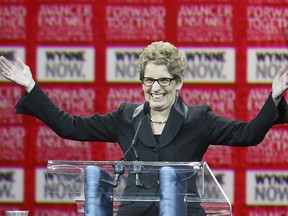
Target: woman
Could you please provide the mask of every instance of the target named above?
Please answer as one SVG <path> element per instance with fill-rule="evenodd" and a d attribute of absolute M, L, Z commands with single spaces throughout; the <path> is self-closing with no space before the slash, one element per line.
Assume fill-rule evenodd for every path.
<path fill-rule="evenodd" d="M 139 161 L 181 161 L 185 162 L 201 160 L 209 145 L 244 146 L 254 146 L 261 142 L 271 127 L 277 123 L 287 123 L 287 104 L 282 94 L 288 89 L 287 76 L 288 72 L 285 68 L 281 68 L 273 80 L 272 91 L 259 114 L 251 121 L 247 123 L 240 121 L 233 121 L 217 115 L 213 113 L 208 105 L 194 105 L 188 106 L 177 93 L 182 87 L 186 68 L 186 61 L 177 48 L 169 43 L 160 41 L 151 44 L 143 50 L 137 63 L 140 73 L 140 77 L 146 101 L 150 103 L 151 111 L 147 114 L 142 105 L 130 103 L 122 103 L 118 109 L 104 115 L 95 114 L 89 117 L 72 116 L 58 108 L 44 93 L 34 81 L 28 66 L 18 59 L 18 66 L 7 61 L 4 57 L 0 57 L 0 66 L 4 77 L 24 87 L 27 92 L 16 105 L 16 113 L 32 115 L 43 121 L 61 137 L 74 140 L 91 141 L 118 142 L 123 152 L 127 151 L 131 143 L 140 120 L 143 119 L 135 146 Z M 118 215 L 150 215 L 158 215 L 158 204 L 146 202 L 136 203 L 129 202 L 121 205 Z M 148 188 L 135 187 L 135 177 L 130 174 L 125 192 L 152 193 L 158 190 L 158 184 L 152 184 L 158 181 L 157 176 L 142 176 L 142 185 L 152 185 Z M 190 206 L 188 208 L 188 215 L 205 215 L 203 209 L 196 205 Z M 128 161 L 136 160 L 135 151 L 129 151 L 125 156 Z M 196 189 L 192 187 L 187 190 L 197 193 Z"/>

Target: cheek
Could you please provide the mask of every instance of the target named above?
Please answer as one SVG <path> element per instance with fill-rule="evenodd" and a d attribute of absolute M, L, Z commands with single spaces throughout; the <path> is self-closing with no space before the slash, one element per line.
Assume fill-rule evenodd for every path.
<path fill-rule="evenodd" d="M 177 90 L 176 88 L 168 88 L 170 89 L 166 89 L 166 93 L 170 95 L 170 96 L 174 96 L 172 95 L 176 94 Z"/>
<path fill-rule="evenodd" d="M 142 85 L 142 89 L 145 94 L 148 93 L 149 95 L 151 87 L 149 87 Z"/>
<path fill-rule="evenodd" d="M 149 96 L 150 93 L 149 88 L 148 88 L 144 86 L 142 86 L 142 89 L 145 97 Z"/>

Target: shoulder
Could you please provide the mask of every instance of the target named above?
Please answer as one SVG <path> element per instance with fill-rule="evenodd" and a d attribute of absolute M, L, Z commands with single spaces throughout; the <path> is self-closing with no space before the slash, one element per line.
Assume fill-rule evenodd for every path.
<path fill-rule="evenodd" d="M 129 111 L 127 110 L 135 110 L 137 107 L 141 105 L 142 104 L 138 104 L 130 102 L 124 102 L 120 104 L 119 109 L 125 110 Z"/>
<path fill-rule="evenodd" d="M 134 111 L 135 113 L 136 108 L 140 106 L 140 104 L 133 103 L 129 102 L 123 102 L 125 103 L 121 103 L 118 110 L 120 114 L 126 117 L 127 118 L 132 118 Z"/>
<path fill-rule="evenodd" d="M 188 119 L 187 117 L 188 122 L 191 121 L 198 119 L 199 121 L 203 122 L 213 113 L 210 106 L 207 104 L 200 104 L 198 105 L 192 105 L 188 106 Z"/>
<path fill-rule="evenodd" d="M 204 124 L 210 117 L 212 113 L 211 108 L 208 104 L 201 104 L 197 105 L 189 105 L 188 108 L 188 114 L 186 119 L 186 123 L 195 123 L 200 124 L 198 123 Z"/>
<path fill-rule="evenodd" d="M 211 107 L 207 104 L 199 104 L 197 105 L 192 105 L 188 106 L 189 113 L 192 114 L 198 115 L 202 115 L 206 113 L 211 111 Z"/>

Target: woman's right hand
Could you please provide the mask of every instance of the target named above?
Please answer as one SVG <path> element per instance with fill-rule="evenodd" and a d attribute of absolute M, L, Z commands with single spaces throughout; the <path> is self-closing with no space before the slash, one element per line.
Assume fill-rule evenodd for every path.
<path fill-rule="evenodd" d="M 2 74 L 5 78 L 18 84 L 22 86 L 26 89 L 27 92 L 30 92 L 33 88 L 35 84 L 35 82 L 33 79 L 32 74 L 29 67 L 23 63 L 22 59 L 18 58 L 16 59 L 15 64 L 12 63 L 4 57 L 2 55 L 0 58 L 0 67 Z"/>

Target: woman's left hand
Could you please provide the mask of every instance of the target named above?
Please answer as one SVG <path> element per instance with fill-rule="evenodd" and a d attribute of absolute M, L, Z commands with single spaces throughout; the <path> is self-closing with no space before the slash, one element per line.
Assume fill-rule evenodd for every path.
<path fill-rule="evenodd" d="M 273 81 L 272 86 L 272 97 L 276 105 L 278 104 L 281 99 L 282 96 L 285 91 L 287 90 L 288 86 L 288 70 L 286 66 L 284 64 L 277 73 Z"/>

